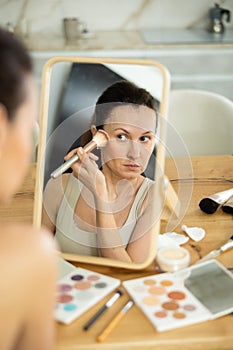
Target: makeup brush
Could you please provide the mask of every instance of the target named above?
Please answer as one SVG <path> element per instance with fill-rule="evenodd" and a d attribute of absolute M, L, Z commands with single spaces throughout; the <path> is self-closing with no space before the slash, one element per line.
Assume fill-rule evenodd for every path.
<path fill-rule="evenodd" d="M 208 197 L 202 199 L 199 204 L 200 209 L 204 212 L 208 214 L 213 214 L 218 208 L 220 206 L 226 202 L 232 195 L 233 197 L 233 188 L 231 188 L 231 189 L 213 194 Z"/>
<path fill-rule="evenodd" d="M 103 130 L 98 130 L 91 141 L 82 148 L 88 153 L 90 152 L 97 147 L 104 147 L 109 139 L 109 137 L 107 133 Z M 69 159 L 69 160 L 64 163 L 51 173 L 51 178 L 55 179 L 63 173 L 73 165 L 79 158 L 77 154 L 76 154 Z"/>
<path fill-rule="evenodd" d="M 233 196 L 231 196 L 231 198 L 223 204 L 222 209 L 225 213 L 233 214 Z"/>

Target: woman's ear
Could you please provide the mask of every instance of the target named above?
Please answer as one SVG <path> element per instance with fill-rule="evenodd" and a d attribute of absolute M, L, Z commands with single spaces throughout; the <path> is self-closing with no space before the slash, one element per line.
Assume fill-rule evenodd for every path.
<path fill-rule="evenodd" d="M 90 129 L 92 134 L 92 138 L 97 132 L 97 129 L 95 125 L 93 124 L 92 124 Z"/>

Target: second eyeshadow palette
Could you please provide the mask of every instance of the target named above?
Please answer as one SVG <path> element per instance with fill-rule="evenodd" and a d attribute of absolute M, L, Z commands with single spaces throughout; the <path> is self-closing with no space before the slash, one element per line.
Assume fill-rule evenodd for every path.
<path fill-rule="evenodd" d="M 69 324 L 111 292 L 120 285 L 120 280 L 89 270 L 81 268 L 76 268 L 58 281 L 57 300 L 55 310 L 55 319 L 60 322 L 65 324 Z"/>
<path fill-rule="evenodd" d="M 157 331 L 164 331 L 193 324 L 216 318 L 229 313 L 233 311 L 233 279 L 228 270 L 216 261 L 214 260 L 174 273 L 164 273 L 155 275 L 148 277 L 129 280 L 122 283 L 135 302 L 153 324 Z"/>

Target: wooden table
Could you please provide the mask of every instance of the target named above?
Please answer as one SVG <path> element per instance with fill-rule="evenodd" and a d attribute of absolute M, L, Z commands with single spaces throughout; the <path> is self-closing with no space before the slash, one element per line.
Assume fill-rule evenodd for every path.
<path fill-rule="evenodd" d="M 150 322 L 135 305 L 121 321 L 113 332 L 109 335 L 104 343 L 96 343 L 95 338 L 129 297 L 126 293 L 111 309 L 111 312 L 107 312 L 88 332 L 83 332 L 82 327 L 108 298 L 106 298 L 70 325 L 57 324 L 56 350 L 93 349 L 122 349 L 184 350 L 199 350 L 204 349 L 221 350 L 233 350 L 233 315 L 224 316 L 218 319 L 161 333 L 156 332 Z M 192 157 L 193 172 L 189 178 L 179 179 L 175 162 L 170 159 L 166 159 L 166 174 L 176 190 L 183 189 L 183 196 L 189 192 L 190 184 L 193 184 L 191 200 L 186 213 L 175 229 L 176 233 L 182 233 L 181 225 L 194 226 L 200 226 L 206 230 L 206 237 L 200 242 L 189 241 L 185 246 L 191 253 L 191 262 L 193 263 L 213 249 L 218 247 L 230 238 L 233 233 L 233 216 L 225 213 L 220 209 L 212 215 L 205 214 L 198 208 L 199 201 L 205 196 L 231 188 L 233 179 L 233 155 L 224 156 Z M 34 167 L 32 164 L 29 174 L 21 191 L 16 196 L 10 208 L 0 209 L 1 220 L 12 220 L 31 221 L 32 217 Z M 77 265 L 124 280 L 150 275 L 156 272 L 154 263 L 143 271 L 138 271 L 84 264 Z M 233 267 L 233 251 L 228 251 L 217 259 L 227 267 Z M 166 222 L 162 222 L 161 233 L 166 232 Z M 185 198 L 181 199 L 181 203 Z"/>

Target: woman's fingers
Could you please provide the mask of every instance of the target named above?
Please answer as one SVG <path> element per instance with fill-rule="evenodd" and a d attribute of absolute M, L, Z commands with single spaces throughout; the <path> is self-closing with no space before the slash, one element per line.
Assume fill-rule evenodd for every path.
<path fill-rule="evenodd" d="M 73 155 L 77 154 L 77 148 L 72 150 L 64 157 L 65 162 L 66 161 L 69 160 Z"/>
<path fill-rule="evenodd" d="M 99 158 L 98 156 L 97 156 L 93 153 L 89 153 L 89 158 L 94 161 L 96 162 Z"/>

